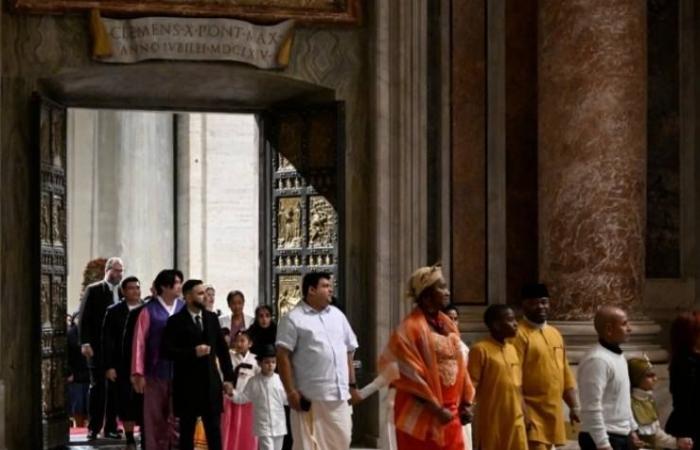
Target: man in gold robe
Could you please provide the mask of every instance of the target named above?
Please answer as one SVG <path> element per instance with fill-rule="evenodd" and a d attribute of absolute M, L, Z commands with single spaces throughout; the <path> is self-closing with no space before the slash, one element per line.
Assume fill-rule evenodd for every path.
<path fill-rule="evenodd" d="M 522 365 L 522 389 L 528 421 L 527 428 L 528 444 L 529 450 L 549 450 L 554 446 L 564 445 L 567 441 L 564 421 L 563 400 L 569 408 L 569 418 L 571 422 L 579 422 L 578 414 L 580 410 L 577 397 L 575 380 L 568 363 L 563 338 L 558 330 L 547 323 L 549 308 L 549 295 L 546 286 L 542 284 L 528 284 L 522 288 L 522 308 L 524 316 L 519 323 L 517 335 L 511 341 L 516 349 Z"/>

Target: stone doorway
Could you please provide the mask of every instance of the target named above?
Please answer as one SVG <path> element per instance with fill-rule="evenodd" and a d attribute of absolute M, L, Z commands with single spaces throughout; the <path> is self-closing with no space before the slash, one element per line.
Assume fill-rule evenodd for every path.
<path fill-rule="evenodd" d="M 254 113 L 260 122 L 261 186 L 261 280 L 264 303 L 272 304 L 278 312 L 295 300 L 295 284 L 307 271 L 322 270 L 338 274 L 343 260 L 342 237 L 344 181 L 343 175 L 344 129 L 342 104 L 333 102 L 333 91 L 279 76 L 239 67 L 190 64 L 168 66 L 143 64 L 131 67 L 99 67 L 86 71 L 65 73 L 41 82 L 36 111 L 37 191 L 34 197 L 37 228 L 36 250 L 41 262 L 35 280 L 40 296 L 36 310 L 36 323 L 40 338 L 36 342 L 37 399 L 41 397 L 41 408 L 36 408 L 36 420 L 43 424 L 41 436 L 33 447 L 56 448 L 68 443 L 64 372 L 66 355 L 67 253 L 66 162 L 66 136 L 67 108 L 97 108 Z M 204 71 L 208 74 L 207 86 L 194 86 L 190 89 L 180 89 L 183 81 L 199 79 Z"/>

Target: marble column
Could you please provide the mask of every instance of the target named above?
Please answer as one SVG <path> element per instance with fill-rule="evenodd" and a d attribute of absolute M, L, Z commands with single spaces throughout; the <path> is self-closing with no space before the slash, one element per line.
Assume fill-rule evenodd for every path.
<path fill-rule="evenodd" d="M 550 286 L 553 317 L 567 320 L 589 320 L 600 304 L 616 304 L 630 311 L 632 316 L 640 317 L 644 282 L 646 149 L 646 3 L 638 0 L 568 0 L 540 0 L 539 7 L 538 76 L 539 80 L 539 188 L 540 278 Z"/>
<path fill-rule="evenodd" d="M 438 121 L 435 117 L 429 118 L 427 104 L 428 0 L 405 2 L 380 0 L 373 3 L 371 14 L 372 70 L 371 104 L 370 139 L 374 150 L 371 168 L 371 190 L 375 257 L 369 271 L 372 275 L 371 288 L 376 299 L 372 313 L 374 319 L 371 345 L 378 353 L 384 348 L 390 334 L 410 309 L 411 305 L 405 299 L 406 282 L 414 269 L 435 261 L 428 261 L 428 198 L 427 175 L 428 151 L 427 128 L 429 120 Z M 373 398 L 368 401 L 359 415 L 367 434 L 367 443 L 377 446 L 379 434 L 383 432 L 384 410 Z M 373 360 L 362 369 L 369 373 L 374 373 Z"/>
<path fill-rule="evenodd" d="M 141 279 L 143 292 L 147 292 L 146 288 L 160 269 L 173 266 L 174 260 L 173 118 L 171 113 L 138 111 L 71 109 L 68 115 L 68 241 L 69 249 L 68 312 L 76 311 L 79 305 L 83 270 L 87 261 L 98 257 L 121 256 L 126 263 L 126 275 L 136 275 Z"/>

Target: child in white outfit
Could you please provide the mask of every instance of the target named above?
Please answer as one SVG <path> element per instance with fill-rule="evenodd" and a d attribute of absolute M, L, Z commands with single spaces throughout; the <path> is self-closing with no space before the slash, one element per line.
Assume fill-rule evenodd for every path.
<path fill-rule="evenodd" d="M 254 432 L 258 438 L 258 450 L 281 450 L 284 438 L 287 432 L 284 407 L 287 403 L 287 397 L 279 375 L 275 373 L 276 362 L 275 347 L 268 344 L 257 358 L 260 372 L 250 379 L 242 391 L 235 390 L 232 398 L 233 402 L 239 404 L 252 403 L 254 412 Z"/>

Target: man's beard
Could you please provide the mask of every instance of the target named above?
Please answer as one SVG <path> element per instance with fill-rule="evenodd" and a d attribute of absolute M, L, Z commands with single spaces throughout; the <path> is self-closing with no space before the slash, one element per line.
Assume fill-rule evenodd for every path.
<path fill-rule="evenodd" d="M 192 304 L 195 308 L 196 308 L 200 310 L 205 310 L 206 308 L 204 304 L 197 301 L 192 302 Z"/>

